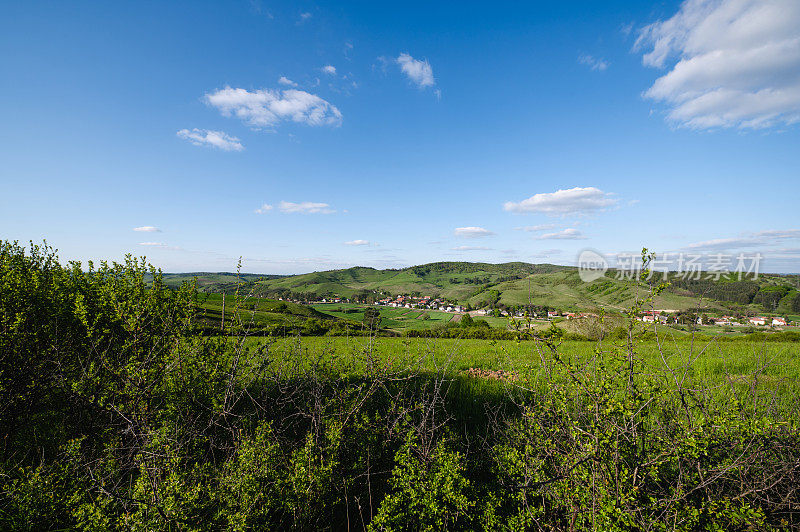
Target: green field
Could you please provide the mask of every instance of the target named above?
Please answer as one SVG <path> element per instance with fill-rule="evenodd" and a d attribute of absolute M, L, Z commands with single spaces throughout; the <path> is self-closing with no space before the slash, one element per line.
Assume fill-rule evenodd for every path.
<path fill-rule="evenodd" d="M 406 363 L 421 362 L 424 368 L 429 370 L 446 365 L 456 372 L 476 367 L 481 368 L 536 372 L 540 367 L 543 344 L 536 342 L 494 341 L 462 339 L 362 337 L 306 337 L 286 339 L 252 339 L 247 341 L 254 346 L 265 342 L 271 345 L 272 352 L 285 354 L 299 348 L 311 353 L 334 352 L 341 356 L 352 356 L 355 361 L 362 356 L 365 350 L 370 350 L 382 360 L 395 359 Z M 793 342 L 763 342 L 749 341 L 721 342 L 701 337 L 687 337 L 673 338 L 668 335 L 660 343 L 650 340 L 637 343 L 635 350 L 654 371 L 666 371 L 665 362 L 670 367 L 688 367 L 690 377 L 718 385 L 725 384 L 728 378 L 739 378 L 746 375 L 757 374 L 762 376 L 764 385 L 784 386 L 790 389 L 800 390 L 800 345 Z M 575 359 L 591 359 L 598 351 L 610 351 L 624 348 L 623 341 L 609 341 L 602 343 L 579 341 L 565 341 L 559 344 L 559 351 Z"/>
<path fill-rule="evenodd" d="M 367 306 L 358 304 L 338 303 L 310 305 L 313 309 L 334 317 L 362 322 L 364 317 L 364 310 L 369 307 L 377 308 L 380 312 L 381 319 L 380 326 L 393 331 L 402 332 L 409 330 L 418 330 L 432 328 L 445 324 L 453 319 L 454 314 L 439 311 L 401 308 Z M 427 315 L 428 319 L 421 319 L 420 315 Z"/>
<path fill-rule="evenodd" d="M 255 297 L 241 298 L 237 301 L 235 296 L 225 296 L 225 304 L 226 320 L 230 321 L 235 317 L 239 323 L 262 328 L 272 326 L 300 326 L 309 319 L 326 320 L 336 320 L 337 317 L 320 312 L 309 306 L 269 299 Z M 200 319 L 216 327 L 221 321 L 223 312 L 223 295 L 216 293 L 203 293 L 198 295 L 198 301 L 200 308 L 199 320 Z"/>

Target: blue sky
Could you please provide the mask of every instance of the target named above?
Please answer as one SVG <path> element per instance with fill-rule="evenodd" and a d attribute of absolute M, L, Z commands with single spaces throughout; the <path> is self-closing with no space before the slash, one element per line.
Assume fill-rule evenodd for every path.
<path fill-rule="evenodd" d="M 4 2 L 0 8 L 0 185 L 0 238 L 23 241 L 48 239 L 63 260 L 119 260 L 127 253 L 143 256 L 166 271 L 232 271 L 242 255 L 244 272 L 293 273 L 353 266 L 396 267 L 440 260 L 553 262 L 573 265 L 579 251 L 589 247 L 611 255 L 648 247 L 662 253 L 763 253 L 762 270 L 800 272 L 800 128 L 800 7 L 792 0 L 691 0 L 684 2 L 459 3 L 305 2 Z"/>

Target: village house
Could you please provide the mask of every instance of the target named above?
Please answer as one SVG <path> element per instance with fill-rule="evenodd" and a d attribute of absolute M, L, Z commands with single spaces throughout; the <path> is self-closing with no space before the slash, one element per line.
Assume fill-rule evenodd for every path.
<path fill-rule="evenodd" d="M 640 317 L 638 319 L 643 322 L 648 323 L 654 323 L 657 321 L 661 323 L 666 323 L 667 319 L 666 315 L 662 315 L 662 311 L 658 310 L 652 311 L 647 311 Z M 699 318 L 698 319 L 698 323 L 700 323 Z"/>
<path fill-rule="evenodd" d="M 748 320 L 751 325 L 758 325 L 762 326 L 766 324 L 767 317 L 753 317 Z"/>

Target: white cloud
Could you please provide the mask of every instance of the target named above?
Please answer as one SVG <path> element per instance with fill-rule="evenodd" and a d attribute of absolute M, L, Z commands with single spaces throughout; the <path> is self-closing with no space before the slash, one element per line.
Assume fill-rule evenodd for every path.
<path fill-rule="evenodd" d="M 226 151 L 241 151 L 244 149 L 243 145 L 239 142 L 239 138 L 231 136 L 219 131 L 205 130 L 195 128 L 191 130 L 183 129 L 178 131 L 177 136 L 183 139 L 188 140 L 193 144 L 197 146 L 211 146 Z"/>
<path fill-rule="evenodd" d="M 344 242 L 344 245 L 353 246 L 367 246 L 371 245 L 370 241 L 361 239 L 356 239 L 358 240 L 355 240 Z"/>
<path fill-rule="evenodd" d="M 505 202 L 504 210 L 516 213 L 544 213 L 552 216 L 565 215 L 585 215 L 604 210 L 617 204 L 619 200 L 613 197 L 613 194 L 604 192 L 594 187 L 576 187 L 571 189 L 561 190 L 551 193 L 540 193 L 519 202 Z"/>
<path fill-rule="evenodd" d="M 578 230 L 574 228 L 568 228 L 556 232 L 543 234 L 535 238 L 538 240 L 583 240 L 587 238 Z"/>
<path fill-rule="evenodd" d="M 332 65 L 326 65 L 321 68 L 322 71 L 327 74 L 331 75 L 335 75 L 336 73 L 336 68 Z"/>
<path fill-rule="evenodd" d="M 749 238 L 721 238 L 692 243 L 687 246 L 688 249 L 697 249 L 712 250 L 729 249 L 745 247 L 754 247 L 762 244 L 763 243 Z"/>
<path fill-rule="evenodd" d="M 787 239 L 800 239 L 800 229 L 791 229 L 789 230 L 768 230 L 762 231 L 755 233 L 755 236 L 761 238 L 771 238 L 780 240 Z"/>
<path fill-rule="evenodd" d="M 463 246 L 458 246 L 451 248 L 452 250 L 457 251 L 472 251 L 491 250 L 491 248 L 487 247 L 479 246 L 475 246 L 461 245 Z"/>
<path fill-rule="evenodd" d="M 427 60 L 423 61 L 415 59 L 407 53 L 401 53 L 395 60 L 400 67 L 401 71 L 412 81 L 422 88 L 435 85 L 435 81 L 432 69 Z"/>
<path fill-rule="evenodd" d="M 587 66 L 593 71 L 603 71 L 607 69 L 609 65 L 607 61 L 601 58 L 596 58 L 591 55 L 585 54 L 581 54 L 578 59 L 579 63 Z"/>
<path fill-rule="evenodd" d="M 312 17 L 312 13 L 308 12 L 302 12 L 301 14 L 300 12 L 298 24 L 300 24 L 306 21 Z"/>
<path fill-rule="evenodd" d="M 158 228 L 153 226 L 139 226 L 141 227 L 137 227 L 133 228 L 133 231 L 140 232 L 145 232 L 152 233 L 161 232 L 161 229 Z"/>
<path fill-rule="evenodd" d="M 275 90 L 265 89 L 250 91 L 240 88 L 227 87 L 205 95 L 205 102 L 216 108 L 225 116 L 235 116 L 254 127 L 272 127 L 284 120 L 288 120 L 313 126 L 329 125 L 338 127 L 342 121 L 342 114 L 335 106 L 318 96 L 298 89 Z"/>
<path fill-rule="evenodd" d="M 297 87 L 298 85 L 297 83 L 288 78 L 284 76 L 281 76 L 278 81 L 280 84 L 293 87 Z"/>
<path fill-rule="evenodd" d="M 471 226 L 472 227 L 460 227 L 455 229 L 454 232 L 455 236 L 459 237 L 470 238 L 477 238 L 489 236 L 494 235 L 495 233 L 484 228 Z"/>
<path fill-rule="evenodd" d="M 658 79 L 645 93 L 645 97 L 668 105 L 667 119 L 676 125 L 693 129 L 726 128 L 757 129 L 800 122 L 800 3 L 796 0 L 686 0 L 673 17 L 649 25 L 640 30 L 634 50 L 648 49 L 642 58 L 645 65 L 661 68 L 668 64 L 670 71 Z"/>
<path fill-rule="evenodd" d="M 277 207 L 280 212 L 286 214 L 332 214 L 336 212 L 329 204 L 317 202 L 294 202 L 280 201 Z M 265 203 L 261 206 L 253 211 L 258 214 L 266 214 L 273 211 L 275 207 L 271 204 Z"/>
<path fill-rule="evenodd" d="M 284 213 L 293 214 L 331 214 L 336 212 L 335 210 L 331 209 L 328 203 L 307 202 L 293 203 L 294 202 L 281 201 L 278 206 L 279 210 Z"/>
<path fill-rule="evenodd" d="M 787 230 L 766 230 L 748 234 L 737 237 L 713 239 L 689 244 L 685 249 L 692 250 L 728 250 L 744 248 L 760 247 L 764 248 L 775 245 L 779 245 L 787 240 L 791 240 L 800 239 L 800 230 L 794 229 Z"/>
<path fill-rule="evenodd" d="M 555 224 L 539 224 L 541 225 L 527 226 L 513 228 L 516 230 L 520 230 L 528 232 L 537 232 L 556 228 Z"/>

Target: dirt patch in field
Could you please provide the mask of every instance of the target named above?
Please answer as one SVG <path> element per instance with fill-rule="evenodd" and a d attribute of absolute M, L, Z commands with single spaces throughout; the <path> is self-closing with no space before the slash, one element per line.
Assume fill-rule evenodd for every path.
<path fill-rule="evenodd" d="M 518 379 L 519 377 L 518 373 L 513 371 L 497 370 L 492 370 L 480 368 L 470 368 L 464 372 L 470 377 L 501 380 L 514 381 Z"/>
<path fill-rule="evenodd" d="M 462 318 L 463 314 L 455 314 L 451 319 L 450 321 L 455 323 L 459 322 Z"/>

